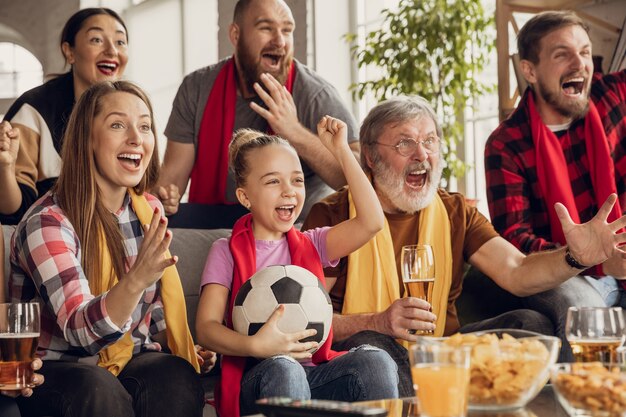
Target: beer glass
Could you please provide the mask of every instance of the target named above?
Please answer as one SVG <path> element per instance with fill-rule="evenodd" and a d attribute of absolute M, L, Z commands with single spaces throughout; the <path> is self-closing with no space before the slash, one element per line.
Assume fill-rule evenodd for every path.
<path fill-rule="evenodd" d="M 428 338 L 420 337 L 415 344 L 411 345 L 409 349 L 409 356 L 411 367 L 412 378 L 417 395 L 420 413 L 421 417 L 462 417 L 467 416 L 470 378 L 470 366 L 471 346 L 460 346 L 454 347 L 432 341 Z"/>
<path fill-rule="evenodd" d="M 401 266 L 402 278 L 408 292 L 409 296 L 420 298 L 425 300 L 432 304 L 432 299 L 435 276 L 435 268 L 433 250 L 431 246 L 426 244 L 419 244 L 417 245 L 407 245 L 402 247 L 401 258 Z M 434 331 L 426 330 L 417 330 L 410 333 L 425 334 L 432 334 Z"/>
<path fill-rule="evenodd" d="M 1 303 L 0 308 L 0 390 L 20 390 L 24 388 L 33 386 L 31 382 L 33 373 L 31 366 L 38 343 L 40 332 L 40 312 L 38 303 Z"/>
<path fill-rule="evenodd" d="M 599 361 L 609 363 L 614 362 L 617 358 L 617 348 L 622 345 L 625 339 L 625 325 L 622 307 L 570 307 L 567 314 L 565 331 L 566 337 L 572 349 L 576 362 L 586 362 Z"/>

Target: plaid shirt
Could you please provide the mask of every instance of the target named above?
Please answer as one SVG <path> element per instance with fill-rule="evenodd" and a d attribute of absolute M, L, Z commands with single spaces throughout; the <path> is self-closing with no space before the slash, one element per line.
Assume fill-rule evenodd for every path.
<path fill-rule="evenodd" d="M 485 152 L 485 165 L 488 203 L 493 225 L 500 234 L 525 253 L 553 248 L 557 245 L 552 240 L 548 212 L 537 177 L 535 151 L 530 129 L 526 98 L 532 91 L 528 88 L 517 109 L 492 133 L 487 142 Z M 616 187 L 622 211 L 626 210 L 626 70 L 604 76 L 596 75 L 592 83 L 591 96 L 601 118 L 614 162 Z M 563 149 L 574 196 L 581 222 L 586 222 L 594 216 L 599 208 L 595 201 L 584 139 L 584 117 L 573 122 L 568 130 L 569 135 L 557 134 Z"/>
<path fill-rule="evenodd" d="M 161 299 L 159 292 L 160 283 L 154 284 L 146 289 L 141 300 L 126 323 L 121 328 L 114 324 L 108 316 L 105 301 L 108 292 L 95 296 L 91 293 L 87 279 L 81 266 L 81 246 L 74 228 L 52 195 L 48 193 L 34 204 L 17 227 L 11 242 L 11 274 L 9 280 L 9 294 L 12 302 L 38 301 L 42 305 L 41 316 L 41 329 L 37 355 L 47 360 L 59 359 L 74 361 L 95 355 L 106 346 L 115 342 L 131 329 L 136 353 L 142 350 L 160 350 L 160 344 L 151 341 L 151 336 L 165 329 L 165 324 Z M 133 265 L 143 238 L 142 228 L 127 195 L 122 207 L 115 215 L 123 235 L 126 255 L 124 259 L 126 271 Z M 155 197 L 144 194 L 152 207 L 161 205 Z"/>

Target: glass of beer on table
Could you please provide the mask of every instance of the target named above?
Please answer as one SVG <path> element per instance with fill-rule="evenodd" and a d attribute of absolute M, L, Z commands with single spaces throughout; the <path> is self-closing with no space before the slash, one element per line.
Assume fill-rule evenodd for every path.
<path fill-rule="evenodd" d="M 470 376 L 470 366 L 471 346 L 451 346 L 432 341 L 425 337 L 420 337 L 415 344 L 411 345 L 409 350 L 412 378 L 417 395 L 419 412 L 421 417 L 462 417 L 467 416 Z"/>
<path fill-rule="evenodd" d="M 617 358 L 617 348 L 621 346 L 626 338 L 623 312 L 621 307 L 569 307 L 567 315 L 565 332 L 576 362 L 591 362 L 595 361 L 608 362 L 615 362 Z"/>
<path fill-rule="evenodd" d="M 435 263 L 432 246 L 425 244 L 419 244 L 415 245 L 406 245 L 402 247 L 401 260 L 401 266 L 402 278 L 409 296 L 423 299 L 432 304 L 432 299 L 435 276 Z M 432 334 L 432 331 L 422 330 L 412 331 L 410 333 L 421 334 Z"/>
<path fill-rule="evenodd" d="M 32 386 L 33 371 L 30 364 L 34 359 L 40 333 L 40 312 L 38 303 L 0 303 L 0 390 L 20 390 Z"/>

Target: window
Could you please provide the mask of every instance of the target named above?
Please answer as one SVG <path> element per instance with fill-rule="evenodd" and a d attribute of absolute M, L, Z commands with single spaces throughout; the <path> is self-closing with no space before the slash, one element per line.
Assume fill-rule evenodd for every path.
<path fill-rule="evenodd" d="M 5 99 L 13 99 L 18 97 L 26 91 L 42 83 L 43 77 L 42 65 L 33 54 L 24 48 L 14 43 L 0 42 L 0 98 Z"/>

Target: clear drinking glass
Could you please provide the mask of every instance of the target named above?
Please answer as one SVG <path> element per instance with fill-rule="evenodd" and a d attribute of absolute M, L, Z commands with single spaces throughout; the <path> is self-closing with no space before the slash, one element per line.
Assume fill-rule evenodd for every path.
<path fill-rule="evenodd" d="M 38 303 L 1 303 L 0 308 L 0 390 L 20 390 L 27 387 L 32 387 L 32 378 L 33 372 L 31 366 L 38 343 L 40 332 L 40 308 Z"/>
<path fill-rule="evenodd" d="M 470 366 L 471 346 L 461 346 L 455 347 L 430 341 L 423 337 L 418 339 L 416 343 L 410 346 L 409 350 L 412 378 L 417 395 L 421 417 L 462 417 L 467 416 L 470 378 Z"/>
<path fill-rule="evenodd" d="M 566 322 L 566 337 L 572 349 L 576 362 L 590 362 L 597 361 L 609 363 L 617 361 L 617 348 L 622 345 L 626 337 L 624 332 L 626 327 L 625 325 L 623 312 L 621 307 L 569 307 Z"/>
<path fill-rule="evenodd" d="M 422 244 L 417 245 L 409 245 L 403 246 L 401 256 L 402 279 L 410 296 L 420 298 L 425 300 L 432 304 L 432 299 L 435 276 L 435 263 L 432 245 Z M 434 331 L 426 330 L 419 330 L 414 333 L 421 334 L 432 334 Z"/>

